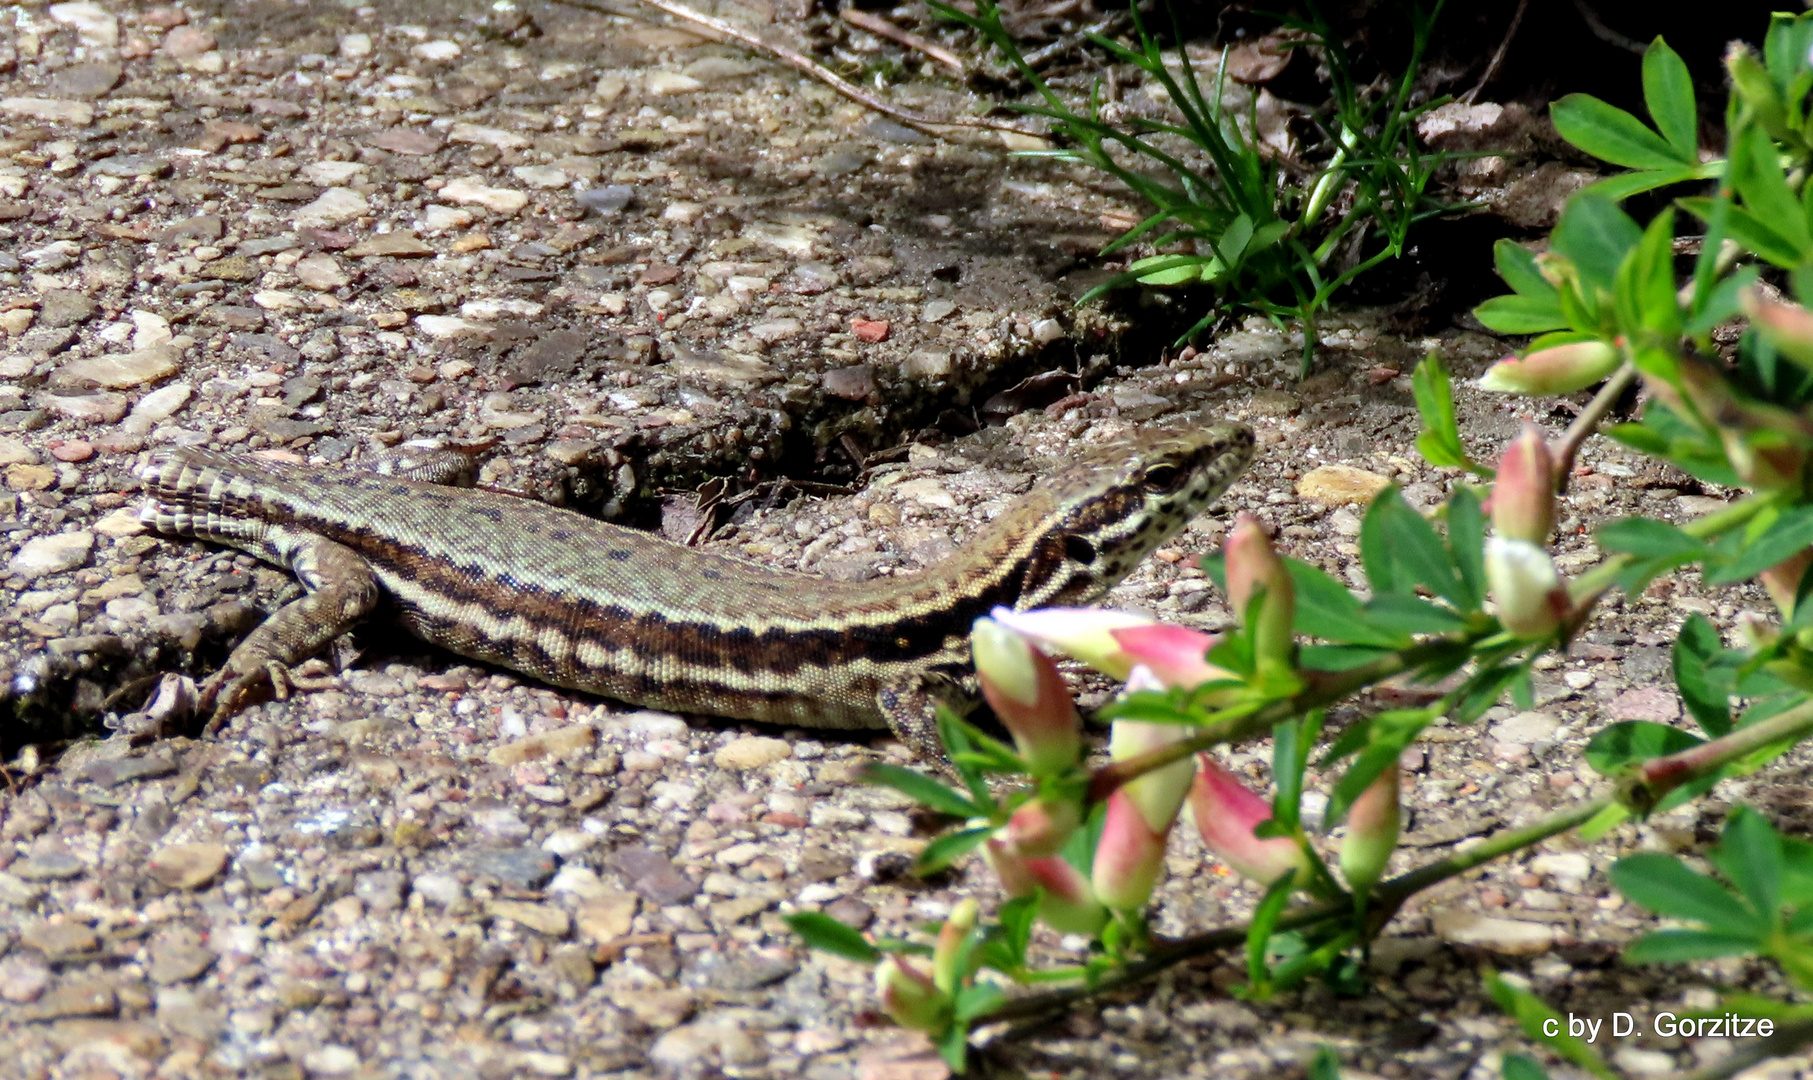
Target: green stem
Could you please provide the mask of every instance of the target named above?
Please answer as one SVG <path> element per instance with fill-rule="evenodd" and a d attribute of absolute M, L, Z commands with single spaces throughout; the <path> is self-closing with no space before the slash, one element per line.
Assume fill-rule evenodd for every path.
<path fill-rule="evenodd" d="M 1779 497 L 1773 493 L 1759 493 L 1750 495 L 1719 510 L 1695 519 L 1680 526 L 1681 531 L 1697 539 L 1707 539 L 1722 534 L 1746 523 L 1765 509 L 1777 503 Z M 1595 598 L 1613 585 L 1619 573 L 1633 561 L 1633 556 L 1619 553 L 1577 577 L 1569 584 L 1569 594 L 1577 605 L 1587 599 Z"/>
<path fill-rule="evenodd" d="M 1104 800 L 1124 783 L 1220 744 L 1242 740 L 1269 732 L 1275 724 L 1342 700 L 1362 688 L 1415 669 L 1458 648 L 1470 648 L 1489 635 L 1480 631 L 1466 631 L 1430 639 L 1359 667 L 1339 672 L 1306 672 L 1309 687 L 1293 696 L 1272 701 L 1243 715 L 1231 717 L 1199 735 L 1106 765 L 1093 773 L 1087 799 L 1093 804 Z"/>

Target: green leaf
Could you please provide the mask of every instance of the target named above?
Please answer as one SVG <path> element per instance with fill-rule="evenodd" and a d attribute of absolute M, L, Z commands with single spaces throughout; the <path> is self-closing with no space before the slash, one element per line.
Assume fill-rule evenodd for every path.
<path fill-rule="evenodd" d="M 1346 587 L 1318 568 L 1287 556 L 1283 559 L 1292 579 L 1297 602 L 1293 627 L 1298 634 L 1346 645 L 1356 645 L 1395 649 L 1408 646 L 1412 641 L 1408 636 L 1375 626 L 1368 620 L 1360 603 Z"/>
<path fill-rule="evenodd" d="M 1512 1053 L 1504 1056 L 1502 1060 L 1502 1080 L 1549 1080 L 1548 1074 L 1535 1060 L 1524 1055 Z"/>
<path fill-rule="evenodd" d="M 1673 166 L 1697 164 L 1697 155 L 1688 158 L 1631 114 L 1590 95 L 1575 93 L 1566 96 L 1550 105 L 1552 120 L 1557 131 L 1564 139 L 1587 153 L 1617 165 L 1635 169 L 1661 169 Z"/>
<path fill-rule="evenodd" d="M 1374 715 L 1368 728 L 1369 741 L 1331 791 L 1323 814 L 1324 828 L 1331 828 L 1342 821 L 1353 802 L 1380 775 L 1397 761 L 1406 747 L 1436 718 L 1433 709 L 1420 709 L 1392 710 Z"/>
<path fill-rule="evenodd" d="M 1756 953 L 1760 944 L 1757 938 L 1749 934 L 1677 929 L 1654 931 L 1625 948 L 1623 959 L 1629 963 L 1673 963 L 1690 962 Z"/>
<path fill-rule="evenodd" d="M 1711 737 L 1721 737 L 1730 731 L 1732 726 L 1730 700 L 1735 690 L 1735 672 L 1730 666 L 1718 662 L 1725 654 L 1718 631 L 1705 617 L 1696 613 L 1690 616 L 1683 625 L 1673 649 L 1672 660 L 1676 684 L 1684 704 L 1703 730 Z"/>
<path fill-rule="evenodd" d="M 1600 526 L 1596 534 L 1597 543 L 1604 549 L 1647 559 L 1671 558 L 1684 562 L 1705 558 L 1709 553 L 1705 544 L 1670 524 L 1653 519 L 1633 517 L 1619 519 Z"/>
<path fill-rule="evenodd" d="M 1813 506 L 1798 506 L 1783 512 L 1760 536 L 1745 545 L 1731 562 L 1710 572 L 1706 578 L 1710 584 L 1723 584 L 1748 580 L 1813 544 Z"/>
<path fill-rule="evenodd" d="M 826 915 L 814 912 L 796 912 L 785 917 L 785 922 L 812 948 L 862 963 L 876 963 L 883 954 L 865 939 L 860 931 Z"/>
<path fill-rule="evenodd" d="M 1235 218 L 1222 233 L 1215 247 L 1216 253 L 1225 265 L 1231 268 L 1239 265 L 1254 234 L 1253 220 L 1243 212 Z"/>
<path fill-rule="evenodd" d="M 1616 300 L 1621 323 L 1626 329 L 1640 327 L 1653 331 L 1658 337 L 1671 340 L 1679 336 L 1682 319 L 1673 265 L 1674 216 L 1672 210 L 1666 210 L 1656 216 L 1620 268 Z"/>
<path fill-rule="evenodd" d="M 1529 991 L 1508 982 L 1494 973 L 1489 973 L 1486 982 L 1489 993 L 1502 1010 L 1516 1019 L 1528 1037 L 1549 1047 L 1565 1059 L 1602 1080 L 1617 1080 L 1617 1075 L 1606 1066 L 1592 1047 L 1577 1036 L 1570 1035 L 1565 1020 L 1542 1000 Z M 1549 1035 L 1544 1027 L 1554 1028 L 1559 1034 Z"/>
<path fill-rule="evenodd" d="M 1268 987 L 1270 975 L 1266 961 L 1267 947 L 1273 937 L 1277 923 L 1294 888 L 1299 871 L 1294 870 L 1281 877 L 1271 885 L 1256 908 L 1249 928 L 1246 945 L 1249 983 L 1263 995 Z"/>
<path fill-rule="evenodd" d="M 1813 915 L 1813 879 L 1813 843 L 1797 837 L 1785 836 L 1781 838 L 1783 861 L 1783 868 L 1781 888 L 1781 904 L 1801 909 L 1801 913 Z"/>
<path fill-rule="evenodd" d="M 939 812 L 963 818 L 987 816 L 988 810 L 977 805 L 960 793 L 918 771 L 883 763 L 869 763 L 863 770 L 861 778 L 864 782 L 892 788 Z"/>
<path fill-rule="evenodd" d="M 1611 776 L 1619 775 L 1635 765 L 1699 745 L 1703 740 L 1687 731 L 1650 721 L 1624 721 L 1607 726 L 1594 734 L 1583 754 L 1588 764 L 1602 775 Z"/>
<path fill-rule="evenodd" d="M 1391 655 L 1395 650 L 1370 646 L 1330 645 L 1310 644 L 1299 647 L 1299 666 L 1304 670 L 1324 672 L 1337 672 L 1348 671 Z"/>
<path fill-rule="evenodd" d="M 1458 724 L 1470 724 L 1499 701 L 1509 685 L 1525 673 L 1522 665 L 1503 665 L 1480 671 L 1470 679 L 1451 711 L 1453 721 Z"/>
<path fill-rule="evenodd" d="M 1534 253 L 1522 245 L 1508 238 L 1496 241 L 1493 250 L 1495 267 L 1500 277 L 1520 296 L 1538 299 L 1554 299 L 1558 293 L 1556 287 L 1543 277 L 1537 265 Z"/>
<path fill-rule="evenodd" d="M 1692 80 L 1686 65 L 1659 35 L 1645 51 L 1642 66 L 1642 80 L 1646 107 L 1657 128 L 1677 155 L 1688 161 L 1698 161 L 1697 110 Z"/>
<path fill-rule="evenodd" d="M 954 1015 L 959 1024 L 966 1025 L 999 1009 L 1008 997 L 1001 988 L 991 983 L 978 982 L 962 989 L 956 994 L 953 1004 Z"/>
<path fill-rule="evenodd" d="M 1326 1045 L 1319 1046 L 1307 1072 L 1308 1080 L 1342 1080 L 1340 1070 L 1340 1059 L 1334 1050 Z"/>
<path fill-rule="evenodd" d="M 915 870 L 919 875 L 929 875 L 945 868 L 958 858 L 979 846 L 989 838 L 995 830 L 993 826 L 979 826 L 942 834 L 934 839 L 923 848 L 916 863 Z"/>
<path fill-rule="evenodd" d="M 1618 271 L 1626 256 L 1642 237 L 1642 231 L 1632 218 L 1609 199 L 1578 193 L 1569 200 L 1551 237 L 1552 249 L 1573 261 L 1584 283 L 1610 293 L 1614 291 Z"/>
<path fill-rule="evenodd" d="M 1749 251 L 1768 262 L 1783 269 L 1793 269 L 1802 262 L 1802 249 L 1791 239 L 1749 209 L 1741 207 L 1734 207 L 1729 211 L 1727 225 L 1730 238 Z"/>
<path fill-rule="evenodd" d="M 1390 593 L 1375 596 L 1364 605 L 1365 613 L 1373 625 L 1408 634 L 1442 634 L 1464 629 L 1466 620 L 1452 611 L 1411 595 L 1400 593 Z"/>
<path fill-rule="evenodd" d="M 1784 860 L 1780 836 L 1763 817 L 1747 807 L 1740 806 L 1730 815 L 1719 845 L 1712 854 L 1715 865 L 1740 890 L 1751 906 L 1763 919 L 1773 922 L 1779 915 Z"/>
<path fill-rule="evenodd" d="M 1433 592 L 1451 600 L 1464 594 L 1446 549 L 1432 525 L 1404 500 L 1398 488 L 1394 484 L 1374 497 L 1363 520 L 1360 541 L 1362 562 L 1375 593 L 1414 593 L 1416 585 L 1423 585 Z"/>
<path fill-rule="evenodd" d="M 1567 328 L 1569 324 L 1558 298 L 1543 298 L 1513 295 L 1505 295 L 1489 299 L 1474 308 L 1474 316 L 1487 328 L 1500 334 L 1533 334 Z"/>
<path fill-rule="evenodd" d="M 1472 486 L 1457 485 L 1449 499 L 1447 509 L 1447 538 L 1450 554 L 1465 595 L 1456 603 L 1462 610 L 1471 612 L 1480 610 L 1487 588 L 1483 559 L 1484 529 L 1483 508 L 1477 492 Z"/>
<path fill-rule="evenodd" d="M 1412 376 L 1413 395 L 1417 405 L 1423 428 L 1415 442 L 1419 451 L 1431 465 L 1483 470 L 1469 459 L 1460 440 L 1453 404 L 1451 379 L 1439 354 L 1432 353 L 1417 365 Z"/>
<path fill-rule="evenodd" d="M 955 1023 L 937 1038 L 938 1049 L 941 1058 L 953 1073 L 962 1074 L 967 1071 L 968 1028 L 965 1024 Z"/>
<path fill-rule="evenodd" d="M 1740 901 L 1713 879 L 1690 869 L 1677 858 L 1657 853 L 1639 853 L 1620 860 L 1612 868 L 1611 881 L 1628 899 L 1662 916 L 1702 923 L 1709 929 L 1722 933 L 1757 936 L 1767 931 L 1767 927 Z"/>
<path fill-rule="evenodd" d="M 1617 174 L 1595 182 L 1580 190 L 1594 196 L 1621 202 L 1633 195 L 1685 182 L 1707 179 L 1717 175 L 1714 169 L 1723 163 L 1719 162 L 1693 167 L 1682 165 L 1664 169 L 1641 170 Z"/>
<path fill-rule="evenodd" d="M 1749 126 L 1735 136 L 1731 150 L 1729 181 L 1746 210 L 1767 224 L 1768 228 L 1793 246 L 1800 256 L 1794 263 L 1804 262 L 1813 248 L 1813 236 L 1809 232 L 1806 216 L 1782 169 L 1779 152 L 1765 133 L 1757 128 Z"/>

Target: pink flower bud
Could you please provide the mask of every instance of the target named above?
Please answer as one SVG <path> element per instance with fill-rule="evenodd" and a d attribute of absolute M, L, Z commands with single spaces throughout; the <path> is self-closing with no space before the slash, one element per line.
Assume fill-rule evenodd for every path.
<path fill-rule="evenodd" d="M 1494 364 L 1479 380 L 1477 385 L 1483 390 L 1533 395 L 1551 395 L 1568 393 L 1591 386 L 1609 377 L 1622 364 L 1622 353 L 1618 347 L 1600 340 L 1587 340 L 1552 346 L 1531 353 L 1524 357 L 1507 357 Z"/>
<path fill-rule="evenodd" d="M 1760 289 L 1753 287 L 1740 294 L 1740 306 L 1761 335 L 1786 357 L 1804 368 L 1813 368 L 1813 313 L 1796 304 L 1780 302 L 1765 297 Z"/>
<path fill-rule="evenodd" d="M 1146 773 L 1122 785 L 1119 790 L 1125 793 L 1154 832 L 1167 833 L 1173 824 L 1193 781 L 1194 765 L 1188 757 L 1172 764 Z M 1196 733 L 1196 729 L 1182 725 L 1116 720 L 1112 725 L 1109 751 L 1112 761 L 1124 761 L 1188 738 Z M 1146 688 L 1139 685 L 1147 669 L 1142 666 L 1135 668 L 1128 682 L 1128 690 Z"/>
<path fill-rule="evenodd" d="M 1091 875 L 1093 891 L 1099 900 L 1110 908 L 1125 911 L 1138 910 L 1146 904 L 1162 870 L 1167 833 L 1153 830 L 1140 810 L 1124 790 L 1115 790 L 1108 799 L 1103 829 L 1097 848 Z"/>
<path fill-rule="evenodd" d="M 1012 898 L 1030 896 L 1042 890 L 1038 913 L 1041 920 L 1058 932 L 1094 935 L 1107 921 L 1107 911 L 1095 897 L 1087 880 L 1067 861 L 1058 857 L 1030 859 L 1019 856 L 1003 841 L 991 838 L 983 847 L 984 857 L 995 871 L 1005 892 Z"/>
<path fill-rule="evenodd" d="M 1019 633 L 1043 648 L 1066 655 L 1089 665 L 1114 678 L 1124 680 L 1135 661 L 1127 656 L 1111 632 L 1119 629 L 1157 625 L 1157 621 L 1146 616 L 1106 609 L 1086 608 L 1046 608 L 1022 611 L 997 606 L 990 614 L 990 619 Z"/>
<path fill-rule="evenodd" d="M 1495 535 L 1486 542 L 1485 568 L 1492 597 L 1497 603 L 1499 621 L 1517 637 L 1533 639 L 1546 636 L 1556 630 L 1569 610 L 1568 596 L 1546 551 L 1534 543 Z"/>
<path fill-rule="evenodd" d="M 994 620 L 983 618 L 975 621 L 971 632 L 972 649 L 982 690 L 995 714 L 1012 735 L 1031 772 L 1036 776 L 1050 775 L 1077 765 L 1082 751 L 1081 724 L 1070 693 L 1053 661 L 1018 633 Z"/>
<path fill-rule="evenodd" d="M 1155 685 L 1147 688 L 1193 688 L 1206 682 L 1235 678 L 1232 674 L 1206 661 L 1206 653 L 1220 641 L 1218 637 L 1185 627 L 1153 622 L 1147 624 L 1112 629 L 1108 633 L 1120 650 L 1119 655 L 1147 669 L 1155 680 Z M 1125 677 L 1131 679 L 1131 670 Z"/>
<path fill-rule="evenodd" d="M 1007 841 L 1019 855 L 1030 858 L 1041 858 L 1056 855 L 1082 821 L 1081 808 L 1075 800 L 1044 797 L 1024 803 L 1012 814 L 1004 830 Z"/>
<path fill-rule="evenodd" d="M 1340 866 L 1350 889 L 1358 895 L 1369 891 L 1382 876 L 1398 841 L 1401 826 L 1400 771 L 1395 761 L 1354 800 L 1347 815 L 1347 833 L 1340 850 Z"/>
<path fill-rule="evenodd" d="M 950 1001 L 938 989 L 932 979 L 919 970 L 912 960 L 903 956 L 887 956 L 877 965 L 875 971 L 876 987 L 884 1012 L 902 1027 L 932 1034 L 941 1033 L 950 1023 Z"/>
<path fill-rule="evenodd" d="M 1262 525 L 1250 515 L 1240 514 L 1225 543 L 1227 591 L 1237 619 L 1246 620 L 1253 597 L 1263 589 L 1264 597 L 1255 623 L 1250 629 L 1254 638 L 1256 659 L 1260 665 L 1290 668 L 1293 643 L 1292 628 L 1295 610 L 1294 586 L 1284 562 L 1280 559 Z"/>
<path fill-rule="evenodd" d="M 1554 527 L 1556 478 L 1555 465 L 1541 431 L 1535 425 L 1526 423 L 1520 436 L 1507 447 L 1499 462 L 1491 500 L 1492 521 L 1497 534 L 1539 545 L 1546 543 Z"/>
<path fill-rule="evenodd" d="M 942 926 L 933 952 L 933 983 L 945 993 L 954 995 L 971 972 L 964 969 L 964 945 L 974 930 L 979 916 L 979 905 L 974 898 L 964 898 L 956 904 Z"/>
<path fill-rule="evenodd" d="M 1778 610 L 1784 623 L 1793 619 L 1799 587 L 1809 565 L 1813 563 L 1813 549 L 1806 549 L 1792 556 L 1761 574 L 1760 579 Z"/>
<path fill-rule="evenodd" d="M 1271 804 L 1252 791 L 1206 753 L 1198 756 L 1198 770 L 1190 796 L 1191 813 L 1207 848 L 1237 873 L 1259 884 L 1268 886 L 1290 871 L 1301 871 L 1299 885 L 1309 876 L 1308 856 L 1291 837 L 1260 838 L 1254 835 L 1255 827 L 1272 817 Z"/>

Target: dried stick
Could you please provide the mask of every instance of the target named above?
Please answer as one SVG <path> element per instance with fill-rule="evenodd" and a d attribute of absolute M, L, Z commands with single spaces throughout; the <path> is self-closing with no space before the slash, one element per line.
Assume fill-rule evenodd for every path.
<path fill-rule="evenodd" d="M 769 42 L 724 20 L 701 13 L 673 0 L 638 0 L 676 18 L 705 30 L 708 36 L 736 42 L 758 52 L 768 55 L 825 84 L 847 98 L 923 133 L 936 136 L 941 128 L 982 128 L 1041 138 L 1039 133 L 1008 124 L 976 118 L 938 120 L 891 105 L 825 68 L 807 55 L 789 46 Z M 584 0 L 555 0 L 569 6 L 604 14 L 624 14 L 609 7 Z"/>
<path fill-rule="evenodd" d="M 1528 6 L 1529 0 L 1520 0 L 1504 36 L 1478 82 L 1460 98 L 1461 102 L 1470 105 L 1475 101 L 1480 93 L 1496 76 L 1507 55 L 1509 47 L 1519 28 Z"/>
<path fill-rule="evenodd" d="M 966 76 L 966 68 L 962 60 L 954 53 L 918 35 L 905 30 L 882 18 L 853 7 L 844 7 L 839 12 L 839 18 L 856 27 L 923 53 L 948 67 L 959 77 Z"/>

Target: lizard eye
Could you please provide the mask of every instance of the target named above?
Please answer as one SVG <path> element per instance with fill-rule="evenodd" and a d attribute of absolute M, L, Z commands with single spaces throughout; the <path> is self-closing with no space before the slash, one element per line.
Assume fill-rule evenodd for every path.
<path fill-rule="evenodd" d="M 1187 472 L 1172 464 L 1159 464 L 1153 466 L 1146 471 L 1142 479 L 1142 485 L 1147 492 L 1154 494 L 1171 494 L 1178 490 L 1187 478 Z"/>
<path fill-rule="evenodd" d="M 1072 535 L 1064 538 L 1064 552 L 1067 559 L 1082 564 L 1089 564 L 1094 562 L 1097 556 L 1097 550 L 1094 544 L 1086 538 Z"/>

